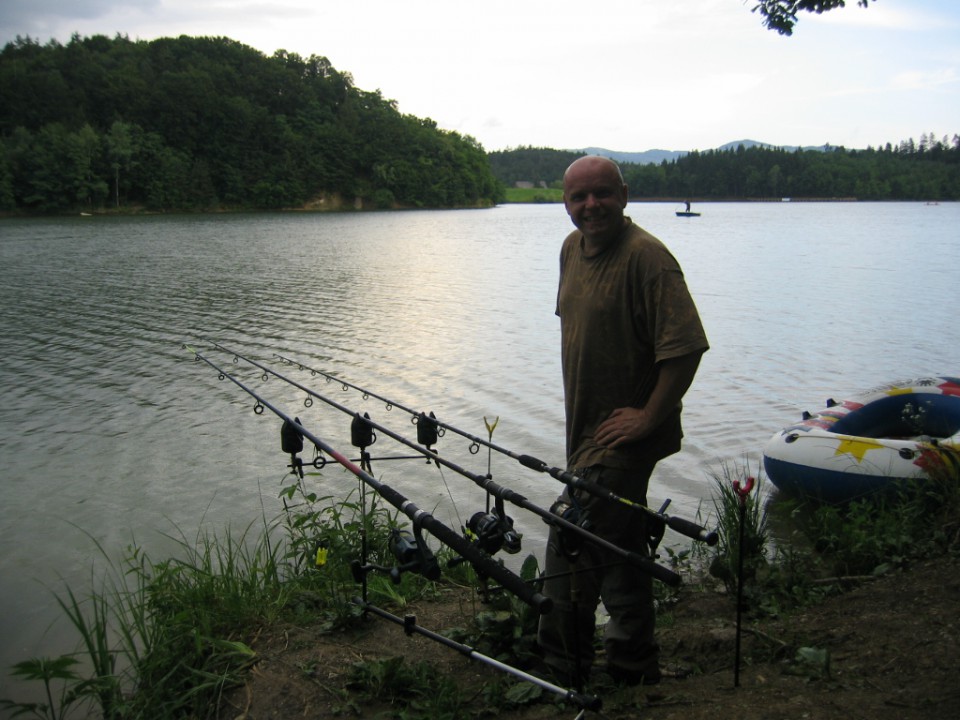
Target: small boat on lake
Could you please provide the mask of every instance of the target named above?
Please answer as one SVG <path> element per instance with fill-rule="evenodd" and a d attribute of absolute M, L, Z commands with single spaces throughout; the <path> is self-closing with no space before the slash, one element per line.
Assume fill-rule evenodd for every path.
<path fill-rule="evenodd" d="M 686 209 L 683 211 L 676 211 L 676 216 L 681 217 L 699 217 L 701 213 L 691 211 L 691 203 L 688 201 L 685 202 Z"/>
<path fill-rule="evenodd" d="M 845 502 L 909 482 L 935 477 L 960 482 L 960 377 L 936 376 L 891 383 L 872 389 L 841 402 L 828 399 L 826 409 L 818 413 L 804 412 L 801 421 L 778 432 L 767 443 L 763 452 L 764 469 L 774 485 L 782 491 L 831 503 Z"/>

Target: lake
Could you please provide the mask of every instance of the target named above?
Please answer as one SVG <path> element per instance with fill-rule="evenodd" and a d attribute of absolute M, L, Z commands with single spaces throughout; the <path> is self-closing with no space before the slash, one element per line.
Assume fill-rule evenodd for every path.
<path fill-rule="evenodd" d="M 116 556 L 134 541 L 158 561 L 175 548 L 173 537 L 238 530 L 281 511 L 278 490 L 289 481 L 275 416 L 254 414 L 252 399 L 181 347 L 188 342 L 256 388 L 339 450 L 351 454 L 349 417 L 319 402 L 306 409 L 303 394 L 211 348 L 215 339 L 414 439 L 416 431 L 403 411 L 275 360 L 276 352 L 487 438 L 484 420 L 499 417 L 494 443 L 563 466 L 563 416 L 555 300 L 559 243 L 571 227 L 561 205 L 508 205 L 487 210 L 0 220 L 0 325 L 3 341 L 0 465 L 3 469 L 0 574 L 0 668 L 30 657 L 70 651 L 73 639 L 55 619 L 51 590 L 88 588 L 99 545 Z M 757 469 L 763 444 L 775 431 L 825 402 L 892 380 L 930 374 L 958 374 L 957 269 L 960 265 L 960 203 L 721 203 L 701 205 L 699 218 L 676 218 L 673 203 L 631 204 L 627 213 L 669 245 L 683 267 L 712 344 L 685 402 L 685 450 L 658 466 L 648 498 L 654 508 L 671 498 L 671 515 L 710 518 L 713 478 L 724 466 Z M 375 475 L 455 528 L 484 506 L 483 490 L 456 473 L 417 461 L 374 461 Z M 449 432 L 437 444 L 441 454 L 481 475 L 491 471 L 495 480 L 547 508 L 562 486 L 500 454 L 470 453 L 468 442 Z M 541 553 L 547 529 L 538 516 L 507 506 L 524 536 L 524 552 Z M 344 497 L 357 486 L 349 475 L 330 469 L 319 481 L 321 491 Z M 381 436 L 372 453 L 396 454 L 400 446 Z M 667 542 L 686 547 L 687 541 L 668 532 Z M 9 695 L 9 678 L 2 677 L 0 696 Z"/>

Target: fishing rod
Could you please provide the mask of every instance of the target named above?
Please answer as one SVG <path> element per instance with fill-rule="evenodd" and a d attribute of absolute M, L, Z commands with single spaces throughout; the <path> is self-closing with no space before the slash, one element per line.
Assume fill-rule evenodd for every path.
<path fill-rule="evenodd" d="M 582 709 L 597 711 L 602 707 L 602 700 L 595 696 L 587 695 L 563 688 L 478 652 L 474 648 L 424 628 L 418 624 L 415 615 L 409 614 L 401 618 L 358 598 L 353 598 L 352 602 L 364 610 L 403 627 L 406 635 L 419 634 L 455 650 L 468 657 L 479 661 L 561 696 L 563 700 Z M 583 718 L 583 711 L 576 718 Z"/>
<path fill-rule="evenodd" d="M 549 612 L 552 607 L 552 600 L 538 592 L 517 575 L 429 513 L 422 510 L 399 492 L 378 480 L 320 438 L 312 433 L 296 419 L 291 417 L 270 403 L 249 387 L 196 350 L 184 344 L 184 348 L 193 353 L 197 361 L 202 361 L 218 372 L 220 379 L 228 379 L 256 400 L 253 413 L 261 415 L 266 407 L 283 421 L 288 433 L 292 430 L 307 438 L 318 448 L 329 455 L 341 465 L 411 520 L 416 534 L 421 529 L 425 530 L 466 559 L 481 575 L 492 578 L 503 585 L 507 590 L 542 614 Z"/>
<path fill-rule="evenodd" d="M 621 547 L 587 530 L 583 526 L 547 509 L 542 508 L 515 491 L 495 483 L 491 478 L 478 475 L 428 449 L 421 447 L 412 441 L 367 417 L 363 417 L 364 421 L 380 432 L 417 451 L 435 462 L 448 468 L 469 479 L 495 497 L 511 503 L 538 515 L 548 524 L 601 547 L 625 560 L 635 567 L 670 586 L 679 586 L 682 581 L 680 575 L 665 567 L 657 564 L 648 557 Z M 211 341 L 214 346 L 283 381 L 357 419 L 360 415 L 337 402 L 249 358 L 218 343 Z"/>
<path fill-rule="evenodd" d="M 700 525 L 688 520 L 668 515 L 665 511 L 669 504 L 669 499 L 657 510 L 619 495 L 570 471 L 551 466 L 547 463 L 530 455 L 517 453 L 483 438 L 438 420 L 432 412 L 428 419 L 433 426 L 453 432 L 471 441 L 471 452 L 475 454 L 481 445 L 517 461 L 523 466 L 538 472 L 546 474 L 574 489 L 580 489 L 592 495 L 624 505 L 645 515 L 687 537 L 714 547 L 720 539 L 717 532 L 709 531 Z M 329 382 L 339 383 L 344 389 L 351 388 L 361 393 L 364 399 L 372 397 L 384 402 L 388 411 L 396 407 L 411 415 L 413 423 L 419 427 L 426 415 L 388 398 L 324 372 L 312 368 L 274 352 L 275 357 L 287 364 L 296 365 L 302 370 L 321 375 Z"/>

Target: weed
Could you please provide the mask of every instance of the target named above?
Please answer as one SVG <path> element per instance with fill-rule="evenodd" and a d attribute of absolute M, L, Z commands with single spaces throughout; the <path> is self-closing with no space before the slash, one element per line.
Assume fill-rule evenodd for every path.
<path fill-rule="evenodd" d="M 955 550 L 957 546 L 957 522 L 956 509 L 960 507 L 960 495 L 956 482 L 936 477 L 929 479 L 911 481 L 889 491 L 843 505 L 806 506 L 795 514 L 814 548 L 821 557 L 829 559 L 831 573 L 838 575 L 862 575 L 883 572 L 891 568 L 902 566 L 912 559 L 931 555 L 938 552 Z"/>
<path fill-rule="evenodd" d="M 714 502 L 718 520 L 717 531 L 719 538 L 709 570 L 712 575 L 721 580 L 731 593 L 739 583 L 753 578 L 768 564 L 768 520 L 765 507 L 761 500 L 764 494 L 762 475 L 757 474 L 754 490 L 741 497 L 734 487 L 735 480 L 746 486 L 747 478 L 752 477 L 748 465 L 742 469 L 724 464 L 720 472 L 713 475 L 715 493 Z"/>
<path fill-rule="evenodd" d="M 81 696 L 80 687 L 82 679 L 73 669 L 80 661 L 67 656 L 52 659 L 44 657 L 35 658 L 17 663 L 12 668 L 12 675 L 31 681 L 40 681 L 43 685 L 47 703 L 16 703 L 10 700 L 0 700 L 0 706 L 13 711 L 11 716 L 30 714 L 38 718 L 48 718 L 52 720 L 61 720 L 67 717 L 71 708 Z M 57 686 L 56 693 L 53 685 Z"/>
<path fill-rule="evenodd" d="M 505 662 L 526 665 L 536 656 L 536 639 L 540 613 L 511 594 L 502 592 L 485 592 L 486 609 L 474 615 L 473 625 L 469 630 L 458 629 L 449 635 L 472 646 L 483 654 Z M 520 571 L 521 578 L 532 585 L 537 592 L 542 591 L 542 580 L 538 580 L 540 573 L 539 563 L 532 553 L 525 558 Z"/>
<path fill-rule="evenodd" d="M 464 698 L 458 687 L 455 679 L 437 672 L 431 664 L 424 662 L 408 664 L 403 657 L 393 657 L 388 659 L 355 663 L 348 686 L 367 699 L 386 702 L 395 707 L 391 717 L 404 718 L 433 718 L 453 720 L 464 716 Z"/>
<path fill-rule="evenodd" d="M 106 563 L 106 571 L 86 596 L 67 588 L 55 598 L 79 638 L 77 651 L 57 658 L 33 658 L 14 665 L 13 675 L 42 684 L 45 701 L 31 704 L 0 699 L 0 707 L 13 714 L 55 720 L 98 714 L 106 720 L 213 717 L 223 690 L 240 682 L 257 657 L 243 641 L 248 628 L 294 617 L 334 628 L 353 623 L 363 612 L 355 602 L 358 557 L 383 568 L 391 565 L 391 537 L 402 528 L 398 512 L 385 507 L 377 496 L 320 497 L 299 479 L 281 489 L 284 511 L 273 521 L 264 520 L 218 538 L 203 533 L 189 539 L 180 531 L 169 536 L 179 545 L 175 557 L 155 562 L 133 543 L 116 563 L 93 539 Z M 839 583 L 819 581 L 830 576 L 884 572 L 916 558 L 960 550 L 960 489 L 954 462 L 951 470 L 923 483 L 908 484 L 887 495 L 842 506 L 819 506 L 804 502 L 777 502 L 798 529 L 772 543 L 762 476 L 742 506 L 733 481 L 744 482 L 751 468 L 725 466 L 714 476 L 718 542 L 715 548 L 664 549 L 671 566 L 687 575 L 705 567 L 731 591 L 743 580 L 750 612 L 774 615 L 837 591 Z M 453 679 L 437 675 L 430 666 L 395 659 L 362 664 L 354 669 L 353 687 L 368 697 L 397 704 L 393 718 L 461 718 L 471 705 Z M 488 602 L 469 630 L 479 652 L 521 667 L 534 653 L 538 614 L 508 593 L 497 593 L 483 586 L 476 595 Z M 412 572 L 386 574 L 373 572 L 363 575 L 370 603 L 402 607 L 413 598 L 437 592 L 436 586 Z M 503 681 L 489 686 L 481 699 L 487 708 L 525 703 L 532 688 Z M 450 566 L 454 553 L 441 547 L 436 556 L 449 578 L 469 587 L 481 585 L 468 562 Z M 829 678 L 829 659 L 811 649 L 794 663 L 803 672 Z M 520 576 L 535 585 L 540 570 L 532 554 L 523 564 Z M 658 584 L 657 606 L 662 611 L 677 598 Z M 343 712 L 356 712 L 357 704 L 344 694 Z"/>
<path fill-rule="evenodd" d="M 299 482 L 282 490 L 286 511 L 274 521 L 263 521 L 255 535 L 253 523 L 239 534 L 228 530 L 222 538 L 202 533 L 190 540 L 180 531 L 168 535 L 180 548 L 174 557 L 156 562 L 134 543 L 118 563 L 97 543 L 107 571 L 88 596 L 80 597 L 70 587 L 55 598 L 80 640 L 77 652 L 52 659 L 38 658 L 18 664 L 13 673 L 44 684 L 47 703 L 0 702 L 15 713 L 59 720 L 84 704 L 96 706 L 104 719 L 187 717 L 202 718 L 211 716 L 224 689 L 241 682 L 244 673 L 257 658 L 242 640 L 246 628 L 277 620 L 292 613 L 319 616 L 332 628 L 346 624 L 363 614 L 352 601 L 356 581 L 351 566 L 363 550 L 371 562 L 388 562 L 390 531 L 396 527 L 396 513 L 387 512 L 374 497 L 368 507 L 349 498 L 339 503 L 308 493 Z M 374 599 L 402 605 L 406 598 L 421 593 L 428 583 L 408 573 L 396 584 L 384 576 L 370 576 L 369 591 Z M 284 531 L 286 542 L 277 538 Z"/>

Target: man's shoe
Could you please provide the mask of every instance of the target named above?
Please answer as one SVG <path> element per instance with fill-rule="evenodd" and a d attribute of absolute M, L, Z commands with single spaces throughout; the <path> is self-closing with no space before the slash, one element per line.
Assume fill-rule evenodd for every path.
<path fill-rule="evenodd" d="M 573 685 L 573 681 L 572 674 L 555 666 L 548 664 L 540 658 L 532 663 L 530 667 L 525 670 L 527 673 L 547 682 L 560 686 L 569 687 Z"/>
<path fill-rule="evenodd" d="M 636 686 L 640 685 L 647 686 L 655 685 L 660 683 L 662 678 L 662 674 L 658 666 L 654 666 L 651 668 L 643 671 L 627 670 L 613 666 L 608 666 L 606 669 L 607 674 L 618 684 L 628 686 Z"/>

